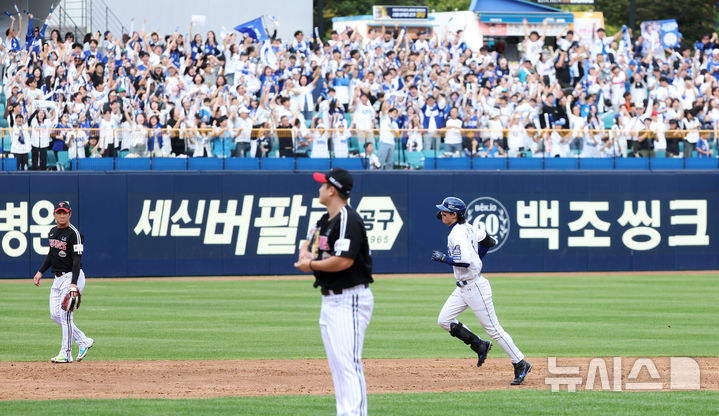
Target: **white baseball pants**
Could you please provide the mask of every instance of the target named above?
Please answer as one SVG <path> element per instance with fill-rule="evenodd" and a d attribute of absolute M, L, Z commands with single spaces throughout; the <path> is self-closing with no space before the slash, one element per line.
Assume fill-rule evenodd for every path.
<path fill-rule="evenodd" d="M 89 347 L 94 341 L 89 338 L 79 329 L 75 325 L 73 319 L 74 312 L 69 313 L 61 309 L 61 305 L 65 294 L 69 291 L 72 278 L 72 272 L 69 272 L 55 278 L 51 288 L 49 302 L 51 319 L 62 327 L 62 341 L 59 355 L 61 355 L 72 358 L 72 343 L 73 339 L 80 347 Z M 78 290 L 82 293 L 85 285 L 85 275 L 81 269 L 77 283 Z"/>
<path fill-rule="evenodd" d="M 365 332 L 370 322 L 373 310 L 374 301 L 372 291 L 363 284 L 349 289 L 344 289 L 341 294 L 322 296 L 322 304 L 319 322 L 322 336 L 333 380 L 336 399 L 336 410 L 338 416 L 352 415 L 367 416 L 367 403 L 366 388 L 362 360 L 362 352 Z"/>
<path fill-rule="evenodd" d="M 466 285 L 456 288 L 446 301 L 438 317 L 438 324 L 449 332 L 451 323 L 458 323 L 457 317 L 468 307 L 472 309 L 475 315 L 489 336 L 504 349 L 514 364 L 520 361 L 525 357 L 514 343 L 510 335 L 503 329 L 498 320 L 493 305 L 491 285 L 487 279 L 481 276 L 470 281 Z"/>

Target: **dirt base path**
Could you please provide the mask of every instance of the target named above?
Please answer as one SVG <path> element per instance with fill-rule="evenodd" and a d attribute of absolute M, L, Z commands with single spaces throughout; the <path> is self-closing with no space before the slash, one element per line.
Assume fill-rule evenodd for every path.
<path fill-rule="evenodd" d="M 193 398 L 311 394 L 320 395 L 333 394 L 331 378 L 326 360 L 239 360 L 217 361 L 93 361 L 89 360 L 80 363 L 58 364 L 39 362 L 0 362 L 0 400 L 47 400 L 85 398 Z M 509 386 L 513 375 L 509 360 L 500 358 L 488 359 L 482 368 L 475 368 L 472 358 L 462 359 L 370 359 L 364 361 L 368 393 L 444 392 L 500 390 L 516 388 L 550 390 L 550 385 L 546 383 L 548 358 L 529 358 L 534 367 L 522 386 Z M 614 358 L 603 359 L 606 370 L 605 390 L 616 389 L 631 390 L 630 384 L 640 382 L 659 382 L 663 391 L 669 391 L 678 378 L 672 378 L 669 357 L 651 358 L 660 378 L 651 378 L 651 369 L 642 367 L 638 377 L 629 377 L 637 359 L 624 357 L 622 361 L 621 379 L 618 383 L 614 376 Z M 719 358 L 694 358 L 701 371 L 700 390 L 719 391 Z M 557 358 L 557 365 L 561 367 L 578 366 L 582 381 L 576 389 L 587 389 L 587 371 L 591 358 Z M 600 367 L 594 380 L 594 390 L 603 390 Z M 691 375 L 690 365 L 684 373 Z"/>

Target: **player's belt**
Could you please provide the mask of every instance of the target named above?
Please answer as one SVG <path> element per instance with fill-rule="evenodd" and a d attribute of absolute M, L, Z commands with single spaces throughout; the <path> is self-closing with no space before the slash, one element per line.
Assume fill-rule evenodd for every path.
<path fill-rule="evenodd" d="M 466 280 L 458 280 L 460 281 L 456 281 L 456 282 L 457 287 L 461 287 L 460 288 L 467 285 L 470 282 Z"/>
<path fill-rule="evenodd" d="M 59 277 L 69 272 L 54 272 L 54 275 L 57 277 Z"/>
<path fill-rule="evenodd" d="M 364 288 L 368 288 L 370 284 L 366 283 L 365 284 L 361 284 L 353 287 L 342 289 L 330 289 L 322 287 L 321 290 L 321 294 L 324 296 L 334 295 L 338 295 L 343 293 L 343 290 L 347 290 L 357 288 L 363 287 Z"/>

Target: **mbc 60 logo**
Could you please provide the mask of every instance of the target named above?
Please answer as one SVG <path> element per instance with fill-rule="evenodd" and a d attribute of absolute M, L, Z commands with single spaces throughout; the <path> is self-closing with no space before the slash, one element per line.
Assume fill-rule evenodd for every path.
<path fill-rule="evenodd" d="M 509 237 L 510 224 L 509 215 L 505 207 L 496 199 L 489 197 L 482 197 L 474 200 L 469 203 L 466 210 L 467 221 L 486 233 L 497 241 L 497 245 L 490 249 L 489 253 L 499 250 Z"/>

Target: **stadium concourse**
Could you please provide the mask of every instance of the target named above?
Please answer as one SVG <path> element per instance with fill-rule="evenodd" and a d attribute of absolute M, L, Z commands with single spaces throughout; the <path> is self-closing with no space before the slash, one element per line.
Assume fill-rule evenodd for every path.
<path fill-rule="evenodd" d="M 522 157 L 651 158 L 715 158 L 719 112 L 719 40 L 714 32 L 691 44 L 682 40 L 674 50 L 627 32 L 608 35 L 600 28 L 584 41 L 569 30 L 552 41 L 536 32 L 528 33 L 520 45 L 521 63 L 510 62 L 490 46 L 471 51 L 464 41 L 462 32 L 408 34 L 398 26 L 363 33 L 349 28 L 341 33 L 333 32 L 328 40 L 313 39 L 298 30 L 292 39 L 279 39 L 272 33 L 262 42 L 238 32 L 228 33 L 159 33 L 143 26 L 130 28 L 129 33 L 89 33 L 81 39 L 54 30 L 48 34 L 31 19 L 24 27 L 10 26 L 2 51 L 3 169 L 9 170 L 71 169 L 73 159 L 172 157 L 338 158 L 365 157 L 367 168 L 422 167 L 414 161 L 423 156 L 466 158 Z"/>

